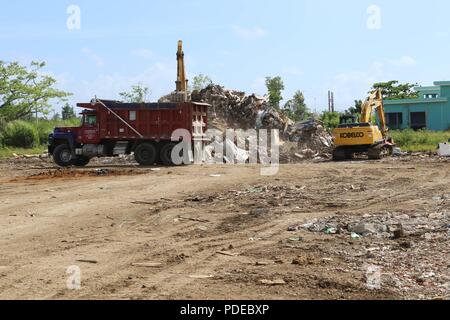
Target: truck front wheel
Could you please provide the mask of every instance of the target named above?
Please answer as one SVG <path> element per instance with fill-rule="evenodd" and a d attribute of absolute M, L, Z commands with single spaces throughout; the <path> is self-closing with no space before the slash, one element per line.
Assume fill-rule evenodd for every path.
<path fill-rule="evenodd" d="M 66 144 L 61 144 L 56 147 L 53 152 L 53 158 L 56 164 L 62 167 L 67 167 L 73 164 L 72 157 L 72 152 L 70 147 Z"/>
<path fill-rule="evenodd" d="M 149 166 L 153 165 L 156 161 L 158 153 L 156 148 L 153 144 L 147 143 L 143 143 L 139 145 L 138 145 L 135 150 L 134 152 L 135 156 L 135 160 L 141 165 L 145 166 Z"/>

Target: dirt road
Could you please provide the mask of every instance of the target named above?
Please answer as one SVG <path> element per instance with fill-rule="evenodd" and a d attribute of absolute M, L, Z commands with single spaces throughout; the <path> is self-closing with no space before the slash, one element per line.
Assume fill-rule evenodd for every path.
<path fill-rule="evenodd" d="M 450 278 L 449 265 L 450 162 L 388 161 L 381 162 L 314 163 L 281 166 L 278 176 L 262 177 L 257 166 L 193 166 L 176 168 L 140 169 L 133 166 L 95 166 L 80 170 L 59 171 L 47 163 L 0 163 L 0 299 L 291 299 L 375 299 L 448 298 Z M 331 230 L 314 232 L 311 226 L 325 219 L 385 219 L 405 222 L 411 219 L 422 219 L 420 224 L 396 239 L 380 235 L 357 236 Z M 81 270 L 81 290 L 68 290 L 66 281 L 73 278 L 66 271 L 72 265 Z M 368 289 L 368 270 L 374 266 L 380 269 L 381 285 L 373 290 Z"/>

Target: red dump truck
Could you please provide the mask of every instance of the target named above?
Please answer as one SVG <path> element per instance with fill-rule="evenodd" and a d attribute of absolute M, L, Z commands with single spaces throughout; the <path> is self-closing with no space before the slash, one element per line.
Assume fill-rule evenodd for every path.
<path fill-rule="evenodd" d="M 179 141 L 172 141 L 172 133 L 178 129 L 186 129 L 193 138 L 195 133 L 200 134 L 206 132 L 208 123 L 207 115 L 209 104 L 187 102 L 181 103 L 126 103 L 95 99 L 90 103 L 80 103 L 76 105 L 84 110 L 82 114 L 82 125 L 78 127 L 71 127 L 55 128 L 53 133 L 49 137 L 48 151 L 53 157 L 56 164 L 63 167 L 72 166 L 86 166 L 93 157 L 111 157 L 133 153 L 138 164 L 146 166 L 156 164 L 173 165 L 171 154 L 174 147 Z"/>

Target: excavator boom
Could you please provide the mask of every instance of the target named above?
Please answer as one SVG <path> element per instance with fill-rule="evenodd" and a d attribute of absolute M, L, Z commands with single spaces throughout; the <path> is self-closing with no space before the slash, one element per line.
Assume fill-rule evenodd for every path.
<path fill-rule="evenodd" d="M 178 41 L 177 62 L 177 75 L 176 88 L 176 92 L 187 92 L 188 81 L 187 81 L 186 77 L 184 59 L 183 45 L 182 40 Z"/>
<path fill-rule="evenodd" d="M 362 107 L 361 120 L 362 123 L 371 123 L 374 110 L 376 109 L 378 117 L 380 121 L 380 129 L 384 136 L 386 136 L 388 129 L 386 123 L 386 121 L 384 109 L 382 92 L 379 89 L 372 92 L 369 97 L 364 103 Z"/>

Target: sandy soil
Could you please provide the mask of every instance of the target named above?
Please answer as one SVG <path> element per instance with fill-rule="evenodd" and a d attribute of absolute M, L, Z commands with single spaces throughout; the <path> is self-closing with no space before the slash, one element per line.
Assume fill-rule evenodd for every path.
<path fill-rule="evenodd" d="M 132 165 L 93 165 L 85 169 L 59 170 L 46 160 L 0 161 L 0 299 L 416 299 L 445 299 L 449 297 L 449 224 L 443 224 L 439 229 L 419 234 L 406 234 L 399 239 L 368 236 L 353 240 L 348 234 L 329 234 L 291 227 L 316 219 L 344 216 L 360 217 L 389 215 L 393 216 L 441 213 L 448 223 L 450 208 L 450 161 L 388 160 L 381 162 L 310 163 L 282 166 L 278 175 L 263 178 L 258 167 L 246 166 L 193 166 L 174 168 L 139 168 Z M 381 267 L 382 286 L 370 291 L 367 286 L 367 269 L 373 265 Z M 67 268 L 74 265 L 81 269 L 81 290 L 69 290 L 66 285 L 68 277 Z"/>

